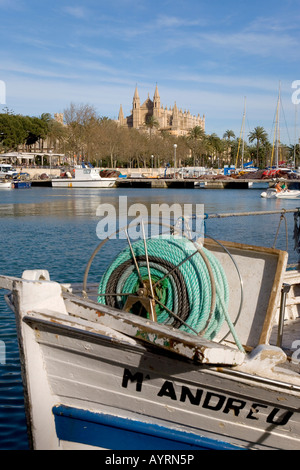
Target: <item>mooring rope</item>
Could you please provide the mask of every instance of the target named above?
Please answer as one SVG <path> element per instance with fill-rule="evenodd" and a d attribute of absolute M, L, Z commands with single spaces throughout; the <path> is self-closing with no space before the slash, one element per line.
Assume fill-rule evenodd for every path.
<path fill-rule="evenodd" d="M 299 255 L 300 251 L 300 210 L 298 207 L 298 211 L 295 211 L 294 214 L 294 230 L 293 234 L 294 244 L 294 249 Z"/>
<path fill-rule="evenodd" d="M 220 330 L 224 321 L 228 319 L 229 288 L 223 268 L 217 259 L 211 252 L 204 248 L 198 251 L 193 243 L 186 238 L 178 236 L 161 235 L 147 240 L 148 259 L 146 261 L 144 241 L 140 240 L 132 244 L 132 249 L 139 266 L 140 273 L 137 272 L 134 260 L 130 248 L 124 249 L 116 258 L 104 273 L 99 286 L 98 302 L 104 304 L 121 309 L 123 309 L 129 294 L 136 294 L 140 286 L 140 276 L 144 282 L 149 282 L 147 264 L 148 260 L 151 271 L 151 280 L 153 285 L 155 298 L 157 321 L 190 333 L 197 333 L 207 339 L 212 340 Z M 170 311 L 175 313 L 176 319 L 171 315 Z M 211 279 L 211 272 L 213 276 L 213 283 Z"/>

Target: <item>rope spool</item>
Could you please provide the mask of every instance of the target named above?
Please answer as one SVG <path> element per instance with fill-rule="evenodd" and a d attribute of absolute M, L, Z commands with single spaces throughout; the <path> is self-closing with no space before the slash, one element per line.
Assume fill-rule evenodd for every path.
<path fill-rule="evenodd" d="M 153 288 L 157 321 L 190 333 L 199 334 L 205 338 L 211 340 L 216 336 L 228 315 L 229 290 L 227 280 L 223 268 L 215 256 L 205 248 L 197 249 L 194 244 L 185 237 L 164 235 L 147 240 L 147 253 L 145 253 L 145 246 L 142 239 L 132 244 L 133 252 L 139 267 L 140 277 L 137 269 L 130 248 L 124 249 L 115 259 L 105 272 L 100 282 L 98 294 L 98 302 L 115 308 L 124 309 L 129 294 L 136 295 L 141 286 L 141 279 L 145 285 L 152 283 Z M 141 306 L 130 309 L 132 313 L 141 313 Z M 149 278 L 147 263 L 149 263 L 151 280 Z"/>

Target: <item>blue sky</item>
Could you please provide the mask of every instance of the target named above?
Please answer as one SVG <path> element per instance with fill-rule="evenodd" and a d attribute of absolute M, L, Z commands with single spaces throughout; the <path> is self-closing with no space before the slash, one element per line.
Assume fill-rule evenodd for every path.
<path fill-rule="evenodd" d="M 130 114 L 135 86 L 138 85 L 141 102 L 150 94 L 152 99 L 157 82 L 162 104 L 169 107 L 176 101 L 178 107 L 195 114 L 206 115 L 206 133 L 216 132 L 221 138 L 226 129 L 231 129 L 239 136 L 241 128 L 245 96 L 247 101 L 246 134 L 260 124 L 272 135 L 279 84 L 281 82 L 283 108 L 281 114 L 282 140 L 291 145 L 299 137 L 300 107 L 292 103 L 292 82 L 300 79 L 299 61 L 300 49 L 300 0 L 221 1 L 217 0 L 87 0 L 83 1 L 57 0 L 0 0 L 0 78 L 6 85 L 6 106 L 16 113 L 38 116 L 45 112 L 63 112 L 71 102 L 93 104 L 100 115 L 117 118 L 121 103 L 125 116 Z"/>

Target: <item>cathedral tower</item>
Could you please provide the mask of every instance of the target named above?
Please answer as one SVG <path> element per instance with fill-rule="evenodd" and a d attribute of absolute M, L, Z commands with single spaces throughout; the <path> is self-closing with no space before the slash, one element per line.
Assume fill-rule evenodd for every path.
<path fill-rule="evenodd" d="M 136 87 L 133 99 L 133 108 L 132 112 L 133 118 L 133 128 L 139 128 L 140 124 L 140 100 L 137 85 Z"/>
<path fill-rule="evenodd" d="M 158 120 L 159 120 L 160 114 L 160 110 L 161 106 L 160 101 L 160 96 L 159 94 L 157 84 L 156 87 L 153 100 L 153 117 Z"/>

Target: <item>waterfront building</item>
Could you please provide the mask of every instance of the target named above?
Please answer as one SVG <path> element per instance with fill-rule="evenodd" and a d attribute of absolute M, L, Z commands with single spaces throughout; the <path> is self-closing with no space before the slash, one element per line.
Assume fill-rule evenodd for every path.
<path fill-rule="evenodd" d="M 186 135 L 193 127 L 200 126 L 205 132 L 205 116 L 201 117 L 199 113 L 197 116 L 191 115 L 190 111 L 182 111 L 182 109 L 178 109 L 176 102 L 173 107 L 162 106 L 157 84 L 156 86 L 153 100 L 150 99 L 149 92 L 148 97 L 142 104 L 139 96 L 138 87 L 136 87 L 134 95 L 131 113 L 128 117 L 124 117 L 122 105 L 120 107 L 117 123 L 123 127 L 134 128 L 143 131 L 147 130 L 147 125 L 156 121 L 157 125 L 153 125 L 152 130 L 158 132 L 164 131 L 176 136 Z"/>

